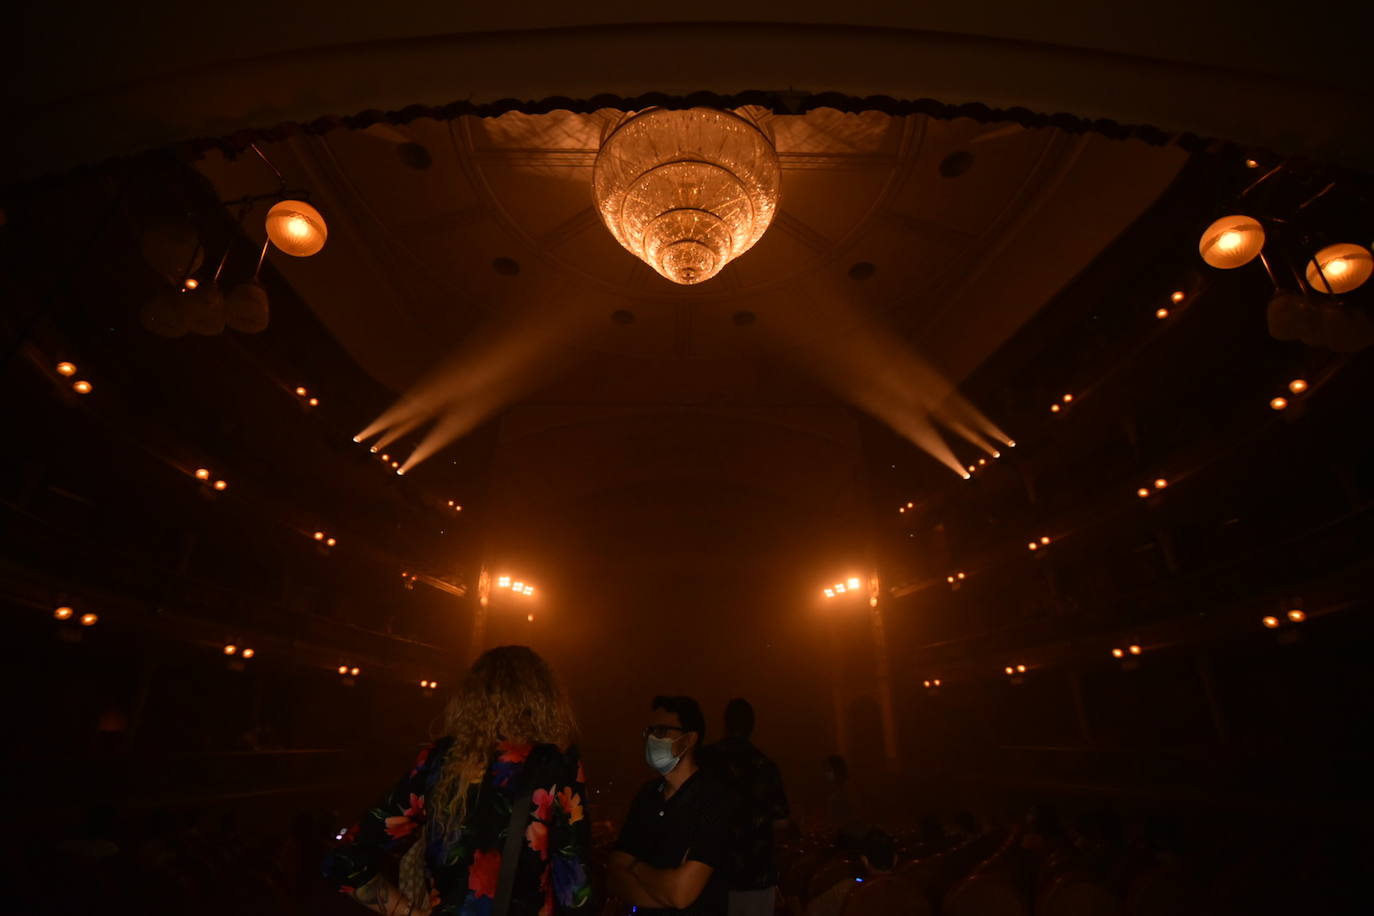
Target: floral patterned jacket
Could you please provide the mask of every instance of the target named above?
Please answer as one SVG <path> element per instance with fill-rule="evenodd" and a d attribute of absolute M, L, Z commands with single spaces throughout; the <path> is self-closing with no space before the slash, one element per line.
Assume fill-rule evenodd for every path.
<path fill-rule="evenodd" d="M 434 916 L 488 916 L 492 911 L 513 804 L 523 788 L 534 787 L 510 909 L 512 916 L 549 916 L 590 910 L 591 891 L 585 864 L 591 840 L 584 813 L 585 779 L 576 748 L 562 752 L 556 746 L 500 743 L 494 748 L 483 778 L 470 784 L 465 821 L 444 836 L 437 823 L 430 827 L 425 805 L 438 781 L 453 738 L 443 738 L 422 750 L 413 767 L 384 799 L 341 835 L 323 865 L 324 876 L 342 892 L 350 893 L 373 878 L 388 855 L 401 855 L 423 837 Z"/>

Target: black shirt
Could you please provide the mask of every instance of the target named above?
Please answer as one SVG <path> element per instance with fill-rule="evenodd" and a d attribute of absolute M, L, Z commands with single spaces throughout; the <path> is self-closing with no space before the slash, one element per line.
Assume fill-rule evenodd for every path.
<path fill-rule="evenodd" d="M 726 870 L 730 890 L 747 891 L 764 889 L 777 885 L 778 875 L 774 855 L 774 822 L 789 819 L 790 813 L 779 770 L 771 760 L 744 738 L 730 737 L 706 748 L 703 754 L 703 765 L 722 782 L 732 796 L 733 807 L 727 844 L 728 850 Z"/>
<path fill-rule="evenodd" d="M 723 870 L 730 804 L 728 793 L 717 781 L 698 770 L 669 799 L 662 796 L 667 785 L 663 779 L 651 780 L 640 789 L 632 803 L 624 827 L 614 847 L 655 868 L 667 869 L 679 867 L 685 859 L 700 862 L 712 868 L 711 876 L 698 898 L 686 909 L 638 908 L 638 914 L 691 914 L 695 916 L 725 916 L 727 909 L 727 887 Z"/>

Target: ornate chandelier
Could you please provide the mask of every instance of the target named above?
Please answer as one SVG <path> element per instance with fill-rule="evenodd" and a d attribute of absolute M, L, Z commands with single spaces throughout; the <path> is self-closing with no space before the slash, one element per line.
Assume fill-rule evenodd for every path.
<path fill-rule="evenodd" d="M 751 248 L 765 233 L 777 207 L 780 169 L 772 142 L 750 121 L 734 113 L 702 108 L 671 110 L 655 108 L 626 118 L 602 143 L 594 166 L 593 190 L 600 217 L 619 243 L 668 280 L 685 285 L 700 283 L 716 275 L 729 261 Z"/>

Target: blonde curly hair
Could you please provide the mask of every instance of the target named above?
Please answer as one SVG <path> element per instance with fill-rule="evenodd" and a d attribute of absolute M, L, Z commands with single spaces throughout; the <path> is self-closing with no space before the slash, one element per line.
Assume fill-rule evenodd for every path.
<path fill-rule="evenodd" d="M 576 737 L 576 724 L 570 703 L 548 664 L 528 646 L 511 645 L 494 648 L 481 655 L 472 666 L 455 696 L 450 700 L 442 720 L 442 733 L 454 737 L 435 788 L 432 812 L 446 834 L 462 823 L 467 811 L 468 787 L 482 780 L 492 751 L 498 742 L 553 744 L 565 750 Z"/>

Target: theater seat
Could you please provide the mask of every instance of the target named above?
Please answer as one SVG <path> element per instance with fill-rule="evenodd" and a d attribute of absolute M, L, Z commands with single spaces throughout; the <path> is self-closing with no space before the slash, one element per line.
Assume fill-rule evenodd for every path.
<path fill-rule="evenodd" d="M 809 902 L 815 899 L 840 882 L 852 879 L 859 876 L 860 870 L 857 864 L 845 859 L 833 859 L 822 866 L 807 880 L 805 900 Z"/>
<path fill-rule="evenodd" d="M 942 916 L 1028 916 L 1029 910 L 1024 896 L 1010 877 L 1001 873 L 974 874 L 957 884 L 945 897 L 941 909 Z"/>
<path fill-rule="evenodd" d="M 933 911 L 926 897 L 909 882 L 898 876 L 882 876 L 869 879 L 856 886 L 846 899 L 841 916 L 930 916 Z"/>

